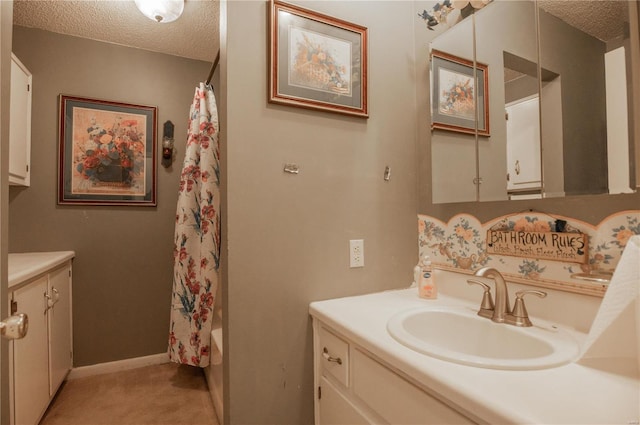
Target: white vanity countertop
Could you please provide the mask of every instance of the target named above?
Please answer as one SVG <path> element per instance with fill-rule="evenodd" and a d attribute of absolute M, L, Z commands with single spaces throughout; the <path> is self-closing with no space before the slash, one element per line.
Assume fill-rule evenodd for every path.
<path fill-rule="evenodd" d="M 58 266 L 75 257 L 75 251 L 59 251 L 55 252 L 14 253 L 8 254 L 8 284 L 9 288 L 15 286 L 40 274 Z"/>
<path fill-rule="evenodd" d="M 438 395 L 453 407 L 480 423 L 501 424 L 531 423 L 540 424 L 637 424 L 640 417 L 640 381 L 636 375 L 636 363 L 629 366 L 635 371 L 621 370 L 630 364 L 613 360 L 602 363 L 607 367 L 588 367 L 574 363 L 550 369 L 519 371 L 495 370 L 462 365 L 441 360 L 413 351 L 393 339 L 386 330 L 387 321 L 395 314 L 407 309 L 429 305 L 469 305 L 466 301 L 440 294 L 437 300 L 426 300 L 418 297 L 416 287 L 345 298 L 314 302 L 310 306 L 310 314 L 338 331 L 385 362 L 418 381 L 430 392 Z"/>

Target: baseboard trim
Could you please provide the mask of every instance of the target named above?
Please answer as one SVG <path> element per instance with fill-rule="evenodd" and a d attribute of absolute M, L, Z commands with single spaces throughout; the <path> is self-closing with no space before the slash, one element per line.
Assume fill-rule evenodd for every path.
<path fill-rule="evenodd" d="M 102 363 L 74 368 L 70 372 L 67 378 L 69 380 L 91 376 L 127 370 L 139 368 L 147 366 L 168 363 L 169 361 L 168 353 L 160 353 L 158 354 L 121 360 L 117 361 Z"/>

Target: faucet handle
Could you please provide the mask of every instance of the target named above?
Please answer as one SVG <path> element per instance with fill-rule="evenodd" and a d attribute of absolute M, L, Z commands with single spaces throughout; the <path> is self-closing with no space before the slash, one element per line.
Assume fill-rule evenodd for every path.
<path fill-rule="evenodd" d="M 490 286 L 480 281 L 473 279 L 468 279 L 467 282 L 470 285 L 474 284 L 482 286 L 484 290 L 483 296 L 480 308 L 477 314 L 483 317 L 491 318 L 494 310 L 494 303 L 491 294 L 491 290 Z"/>
<path fill-rule="evenodd" d="M 543 291 L 533 290 L 524 290 L 516 292 L 516 297 L 512 314 L 514 321 L 513 325 L 527 327 L 533 326 L 528 316 L 528 313 L 525 306 L 523 297 L 528 294 L 531 294 L 539 297 L 540 298 L 545 298 L 547 295 L 547 293 Z"/>

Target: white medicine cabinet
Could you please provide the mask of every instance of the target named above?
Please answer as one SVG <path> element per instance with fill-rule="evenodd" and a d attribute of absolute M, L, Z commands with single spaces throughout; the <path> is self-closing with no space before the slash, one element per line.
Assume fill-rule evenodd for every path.
<path fill-rule="evenodd" d="M 11 73 L 10 114 L 10 137 L 9 160 L 9 182 L 12 185 L 23 186 L 30 186 L 30 164 L 31 130 L 32 90 L 32 75 L 29 71 L 16 56 L 12 52 Z"/>

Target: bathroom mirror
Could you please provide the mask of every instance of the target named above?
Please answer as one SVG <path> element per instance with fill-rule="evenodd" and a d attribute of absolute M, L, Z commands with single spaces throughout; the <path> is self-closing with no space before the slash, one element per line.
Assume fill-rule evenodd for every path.
<path fill-rule="evenodd" d="M 490 133 L 486 136 L 435 129 L 431 130 L 432 176 L 432 203 L 444 203 L 557 197 L 574 195 L 631 193 L 635 183 L 634 153 L 638 142 L 633 139 L 631 105 L 631 56 L 629 22 L 630 16 L 637 20 L 637 15 L 629 13 L 630 1 L 576 1 L 534 0 L 511 1 L 495 0 L 444 31 L 433 31 L 430 48 L 487 65 Z"/>

